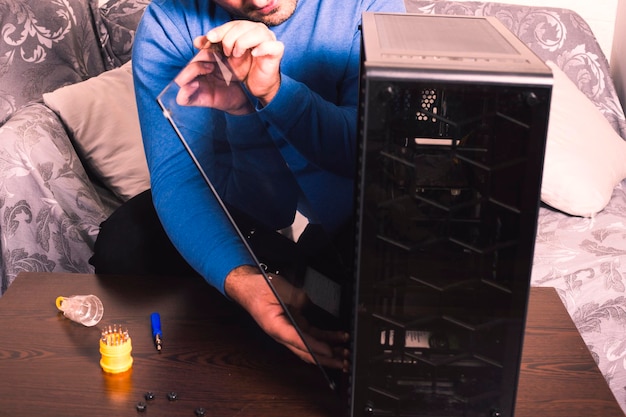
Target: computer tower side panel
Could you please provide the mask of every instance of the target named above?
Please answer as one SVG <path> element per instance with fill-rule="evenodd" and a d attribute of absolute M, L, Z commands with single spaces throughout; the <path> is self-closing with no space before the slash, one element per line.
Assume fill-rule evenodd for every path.
<path fill-rule="evenodd" d="M 362 68 L 359 133 L 362 151 L 359 174 L 358 203 L 357 285 L 355 307 L 351 416 L 513 416 L 531 271 L 551 89 L 549 85 L 489 82 L 481 83 L 402 76 L 402 71 L 377 72 L 372 76 Z"/>

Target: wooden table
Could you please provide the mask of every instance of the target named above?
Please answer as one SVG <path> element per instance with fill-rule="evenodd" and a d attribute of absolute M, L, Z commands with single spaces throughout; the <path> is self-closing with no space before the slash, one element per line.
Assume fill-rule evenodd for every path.
<path fill-rule="evenodd" d="M 112 277 L 71 274 L 22 273 L 0 300 L 0 417 L 45 416 L 117 417 L 122 416 L 195 416 L 196 408 L 205 408 L 208 416 L 334 417 L 341 414 L 337 400 L 315 367 L 302 362 L 259 330 L 249 317 L 200 279 L 149 277 Z M 516 416 L 610 417 L 623 415 L 553 288 L 532 288 Z M 117 375 L 105 374 L 99 366 L 99 326 L 88 328 L 69 321 L 54 307 L 57 295 L 97 294 L 106 308 L 101 324 L 120 324 L 128 330 L 132 340 L 134 365 L 128 373 Z M 161 314 L 164 344 L 162 353 L 157 352 L 152 341 L 149 316 L 155 310 Z M 148 405 L 144 413 L 137 412 L 136 405 L 143 401 Z M 154 393 L 154 400 L 143 399 L 147 391 Z M 176 391 L 177 399 L 171 402 L 166 395 Z"/>

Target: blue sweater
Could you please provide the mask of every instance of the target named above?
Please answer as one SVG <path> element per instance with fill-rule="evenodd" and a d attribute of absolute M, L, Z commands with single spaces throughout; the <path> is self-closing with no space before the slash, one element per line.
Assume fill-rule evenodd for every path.
<path fill-rule="evenodd" d="M 276 230 L 290 224 L 297 208 L 311 221 L 333 230 L 352 215 L 353 182 L 356 160 L 356 135 L 360 39 L 360 19 L 363 11 L 404 11 L 404 0 L 300 0 L 292 17 L 272 30 L 285 45 L 285 53 L 281 65 L 281 86 L 272 103 L 250 115 L 231 116 L 212 109 L 186 107 L 179 125 L 187 141 L 225 201 L 245 211 L 254 213 L 260 222 Z M 155 208 L 168 235 L 183 256 L 208 282 L 224 293 L 225 275 L 238 266 L 252 264 L 252 260 L 158 106 L 156 97 L 194 56 L 193 39 L 232 19 L 227 12 L 208 0 L 153 0 L 148 7 L 138 28 L 133 48 L 133 68 L 137 101 Z"/>

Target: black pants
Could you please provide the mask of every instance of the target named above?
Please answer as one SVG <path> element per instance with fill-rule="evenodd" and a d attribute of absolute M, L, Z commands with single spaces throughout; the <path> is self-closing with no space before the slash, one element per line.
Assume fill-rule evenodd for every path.
<path fill-rule="evenodd" d="M 197 274 L 183 258 L 172 244 L 162 226 L 154 208 L 150 189 L 131 199 L 118 208 L 108 219 L 101 224 L 101 229 L 94 248 L 94 254 L 89 261 L 95 268 L 95 272 L 103 274 L 184 276 Z M 318 227 L 309 225 L 301 235 L 297 244 L 278 233 L 260 226 L 244 214 L 229 207 L 230 214 L 234 218 L 244 236 L 252 236 L 246 240 L 258 261 L 269 267 L 269 272 L 280 273 L 288 273 L 293 276 L 300 275 L 302 268 L 315 264 L 317 269 L 333 275 L 345 266 L 340 259 L 338 241 L 345 248 L 346 236 L 350 235 L 344 231 L 333 240 Z"/>
<path fill-rule="evenodd" d="M 110 274 L 137 275 L 158 275 L 183 276 L 197 274 L 181 256 L 170 241 L 159 220 L 153 205 L 151 191 L 147 190 L 129 200 L 122 205 L 106 220 L 101 225 L 101 229 L 94 246 L 94 254 L 89 261 L 95 268 L 95 273 Z"/>
<path fill-rule="evenodd" d="M 348 329 L 351 314 L 352 289 L 350 256 L 354 252 L 351 228 L 347 228 L 332 239 L 318 226 L 308 225 L 296 243 L 277 232 L 259 227 L 248 217 L 233 210 L 229 210 L 255 256 L 268 272 L 280 274 L 297 287 L 303 286 L 309 267 L 321 273 L 342 287 L 339 318 L 312 304 L 304 313 L 312 325 L 328 329 Z M 176 250 L 162 227 L 153 205 L 151 192 L 148 190 L 131 199 L 118 208 L 101 226 L 101 230 L 95 244 L 95 252 L 90 261 L 98 274 L 183 276 L 198 275 Z"/>

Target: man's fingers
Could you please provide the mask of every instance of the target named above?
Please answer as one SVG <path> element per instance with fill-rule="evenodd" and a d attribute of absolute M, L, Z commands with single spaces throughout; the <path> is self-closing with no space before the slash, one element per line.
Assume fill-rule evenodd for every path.
<path fill-rule="evenodd" d="M 211 30 L 207 33 L 206 38 L 212 43 L 216 43 L 221 42 L 225 56 L 241 57 L 249 50 L 264 42 L 277 40 L 274 34 L 264 24 L 242 20 L 227 22 L 227 23 Z"/>
<path fill-rule="evenodd" d="M 184 106 L 193 105 L 193 97 L 197 92 L 199 88 L 199 81 L 193 81 L 193 82 L 185 84 L 179 91 L 176 97 L 177 104 Z"/>
<path fill-rule="evenodd" d="M 334 351 L 326 345 L 314 339 L 307 338 L 307 342 L 311 349 L 310 352 L 300 337 L 298 339 L 295 343 L 289 343 L 285 341 L 283 344 L 301 359 L 306 362 L 314 364 L 318 362 L 321 366 L 334 369 L 348 369 L 348 360 L 343 356 L 334 355 Z M 314 359 L 311 350 L 315 356 Z"/>
<path fill-rule="evenodd" d="M 215 68 L 215 62 L 199 61 L 189 63 L 175 78 L 175 83 L 182 87 L 183 86 L 194 81 L 198 77 L 207 75 L 213 72 Z"/>
<path fill-rule="evenodd" d="M 255 65 L 257 70 L 261 73 L 267 75 L 276 74 L 279 72 L 281 59 L 284 53 L 284 44 L 279 41 L 268 41 L 259 45 L 250 52 L 255 59 Z"/>
<path fill-rule="evenodd" d="M 196 49 L 202 49 L 209 43 L 210 43 L 207 37 L 208 36 L 199 36 L 195 38 L 194 37 L 193 44 Z"/>
<path fill-rule="evenodd" d="M 226 23 L 210 30 L 206 35 L 209 42 L 214 43 L 222 42 L 224 36 L 232 27 L 238 23 L 237 19 Z"/>
<path fill-rule="evenodd" d="M 280 326 L 276 330 L 275 338 L 303 360 L 309 363 L 315 363 L 316 358 L 322 366 L 337 369 L 345 369 L 347 365 L 346 355 L 343 348 L 338 356 L 336 351 L 332 349 L 330 345 L 308 333 L 303 333 L 301 336 L 286 318 Z M 326 332 L 329 333 L 335 333 L 342 336 L 339 338 L 344 341 L 346 340 L 343 338 L 344 332 Z M 311 351 L 315 354 L 315 359 L 311 356 Z"/>
<path fill-rule="evenodd" d="M 251 51 L 252 57 L 260 57 L 277 58 L 281 58 L 284 52 L 284 45 L 282 42 L 275 40 L 271 41 L 267 41 L 260 44 Z"/>
<path fill-rule="evenodd" d="M 306 332 L 317 339 L 328 343 L 333 345 L 346 343 L 349 339 L 349 333 L 342 331 L 336 331 L 324 330 L 314 327 L 310 327 Z"/>

